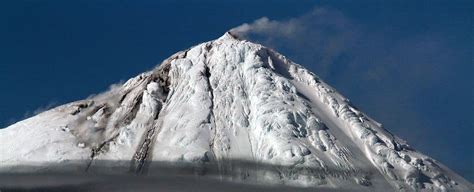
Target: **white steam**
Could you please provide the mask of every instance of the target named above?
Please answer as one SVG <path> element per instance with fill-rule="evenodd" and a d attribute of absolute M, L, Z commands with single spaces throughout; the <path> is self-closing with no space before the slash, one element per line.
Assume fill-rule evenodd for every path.
<path fill-rule="evenodd" d="M 272 20 L 266 17 L 259 18 L 251 23 L 245 23 L 230 30 L 235 35 L 244 39 L 250 39 L 281 51 L 286 51 L 283 53 L 299 63 L 317 65 L 317 73 L 324 78 L 329 72 L 333 61 L 353 45 L 359 33 L 358 27 L 351 22 L 341 13 L 335 10 L 320 8 L 316 8 L 311 11 L 301 16 L 282 21 Z"/>

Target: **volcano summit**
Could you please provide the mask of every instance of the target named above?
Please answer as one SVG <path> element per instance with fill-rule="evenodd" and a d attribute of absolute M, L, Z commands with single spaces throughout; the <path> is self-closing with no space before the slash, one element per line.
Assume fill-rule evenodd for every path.
<path fill-rule="evenodd" d="M 0 130 L 0 173 L 49 171 L 63 168 L 68 163 L 67 170 L 89 172 L 108 171 L 149 175 L 154 173 L 161 163 L 176 165 L 189 165 L 203 177 L 213 170 L 218 179 L 247 183 L 271 185 L 283 185 L 310 188 L 361 190 L 430 191 L 473 191 L 473 185 L 435 160 L 414 150 L 405 142 L 384 129 L 382 125 L 360 111 L 334 89 L 308 70 L 294 63 L 275 51 L 258 44 L 242 40 L 228 32 L 219 38 L 177 53 L 165 60 L 156 68 L 130 79 L 122 85 L 114 86 L 108 91 L 83 100 L 60 106 Z"/>

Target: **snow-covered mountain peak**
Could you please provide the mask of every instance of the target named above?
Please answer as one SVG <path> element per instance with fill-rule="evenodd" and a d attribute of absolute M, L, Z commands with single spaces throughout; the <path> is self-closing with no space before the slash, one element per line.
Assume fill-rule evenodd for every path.
<path fill-rule="evenodd" d="M 233 34 L 232 33 L 231 31 L 228 31 L 223 34 L 225 35 L 223 35 L 217 39 L 215 40 L 218 41 L 222 41 L 229 40 L 233 41 L 237 40 L 241 40 L 240 38 Z"/>
<path fill-rule="evenodd" d="M 116 170 L 153 174 L 153 167 L 158 161 L 176 164 L 190 163 L 198 166 L 215 165 L 221 178 L 244 182 L 271 183 L 307 187 L 316 187 L 358 190 L 387 190 L 388 185 L 398 191 L 424 190 L 428 191 L 473 190 L 471 184 L 438 162 L 416 151 L 384 129 L 382 125 L 361 112 L 336 91 L 311 72 L 274 51 L 261 45 L 242 40 L 228 32 L 216 40 L 203 43 L 175 54 L 165 60 L 155 69 L 132 78 L 122 85 L 91 98 L 63 105 L 0 130 L 0 171 L 15 171 L 19 165 L 38 165 L 39 169 L 50 169 L 52 165 L 76 161 L 79 169 L 87 171 L 98 170 L 111 161 L 118 163 Z"/>

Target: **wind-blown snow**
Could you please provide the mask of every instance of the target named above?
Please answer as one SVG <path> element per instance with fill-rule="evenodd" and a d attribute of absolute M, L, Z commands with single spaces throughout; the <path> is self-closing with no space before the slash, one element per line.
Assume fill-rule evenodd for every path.
<path fill-rule="evenodd" d="M 424 190 L 429 191 L 472 190 L 474 186 L 436 161 L 410 148 L 407 144 L 384 129 L 381 124 L 373 120 L 358 110 L 345 98 L 311 72 L 292 62 L 273 50 L 235 37 L 227 33 L 219 39 L 201 44 L 172 56 L 155 69 L 131 79 L 122 86 L 92 98 L 64 105 L 0 130 L 0 171 L 11 172 L 18 165 L 37 165 L 42 169 L 53 169 L 50 164 L 81 160 L 75 168 L 90 171 L 104 167 L 101 160 L 116 160 L 123 163 L 122 169 L 117 171 L 150 172 L 154 162 L 191 163 L 195 165 L 216 164 L 223 178 L 236 181 L 311 187 L 370 190 L 387 190 L 387 185 L 398 191 Z M 271 165 L 287 167 L 260 170 L 259 165 Z M 238 162 L 254 162 L 253 168 L 245 169 Z"/>

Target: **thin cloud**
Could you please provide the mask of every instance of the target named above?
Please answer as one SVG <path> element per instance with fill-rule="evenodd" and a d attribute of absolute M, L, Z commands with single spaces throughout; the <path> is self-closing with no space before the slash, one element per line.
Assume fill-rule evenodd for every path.
<path fill-rule="evenodd" d="M 260 18 L 251 23 L 245 23 L 232 29 L 231 32 L 242 38 L 254 40 L 270 47 L 276 48 L 300 63 L 306 64 L 317 65 L 318 67 L 316 72 L 323 77 L 330 73 L 332 63 L 354 45 L 360 33 L 360 27 L 352 22 L 341 13 L 335 10 L 326 8 L 315 8 L 310 12 L 298 17 L 280 21 L 272 20 L 266 17 Z"/>

